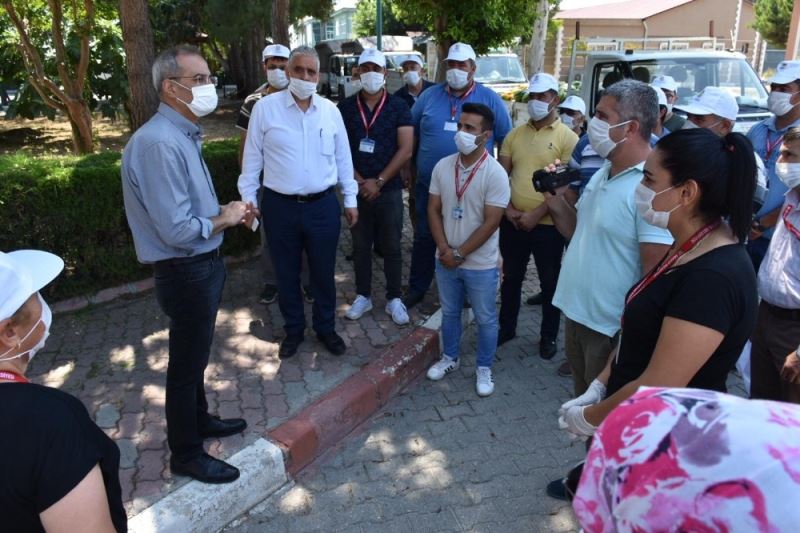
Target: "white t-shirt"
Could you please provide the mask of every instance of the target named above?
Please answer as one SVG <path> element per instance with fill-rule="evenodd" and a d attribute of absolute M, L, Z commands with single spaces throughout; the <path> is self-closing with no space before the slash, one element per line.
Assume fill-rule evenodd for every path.
<path fill-rule="evenodd" d="M 510 200 L 510 188 L 508 175 L 501 165 L 492 157 L 487 157 L 474 176 L 459 202 L 455 191 L 455 164 L 459 164 L 460 188 L 465 183 L 475 165 L 464 168 L 457 153 L 440 160 L 433 169 L 429 193 L 440 196 L 442 203 L 442 216 L 445 235 L 450 246 L 457 248 L 463 244 L 475 230 L 484 223 L 484 205 L 506 208 Z M 483 270 L 497 267 L 499 256 L 499 231 L 495 231 L 489 239 L 479 248 L 468 255 L 460 267 L 466 269 Z M 460 218 L 456 218 L 453 211 L 460 207 Z"/>

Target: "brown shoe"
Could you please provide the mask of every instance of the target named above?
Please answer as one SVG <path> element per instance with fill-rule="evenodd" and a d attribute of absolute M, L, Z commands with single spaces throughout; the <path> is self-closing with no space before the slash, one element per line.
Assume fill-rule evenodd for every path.
<path fill-rule="evenodd" d="M 572 375 L 572 371 L 571 367 L 568 362 L 564 362 L 559 366 L 557 370 L 557 374 L 562 377 L 571 377 Z"/>

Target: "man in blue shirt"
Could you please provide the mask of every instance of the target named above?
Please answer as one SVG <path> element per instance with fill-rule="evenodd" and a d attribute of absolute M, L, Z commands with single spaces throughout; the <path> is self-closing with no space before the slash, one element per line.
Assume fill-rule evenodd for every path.
<path fill-rule="evenodd" d="M 779 64 L 775 75 L 770 82 L 769 109 L 774 115 L 760 122 L 751 128 L 747 135 L 766 167 L 768 192 L 765 202 L 757 213 L 750 234 L 747 248 L 757 272 L 765 255 L 780 214 L 787 188 L 775 173 L 775 165 L 779 155 L 781 143 L 784 135 L 790 128 L 800 126 L 800 61 L 784 61 Z"/>
<path fill-rule="evenodd" d="M 467 102 L 484 104 L 491 109 L 495 117 L 493 134 L 487 145 L 487 151 L 493 152 L 493 141 L 500 145 L 513 126 L 507 106 L 497 93 L 475 81 L 476 56 L 471 46 L 463 43 L 455 43 L 450 47 L 447 59 L 447 82 L 428 89 L 420 96 L 412 109 L 412 117 L 417 142 L 415 200 L 416 230 L 414 237 L 408 292 L 403 301 L 407 308 L 411 308 L 422 300 L 430 286 L 434 275 L 436 245 L 431 235 L 427 219 L 428 190 L 433 169 L 439 160 L 457 151 L 454 139 L 462 106 Z"/>
<path fill-rule="evenodd" d="M 162 53 L 153 64 L 153 80 L 161 101 L 157 113 L 131 137 L 123 152 L 122 182 L 125 210 L 139 262 L 153 265 L 156 297 L 162 310 L 170 318 L 169 353 L 166 381 L 167 440 L 171 452 L 170 467 L 173 474 L 187 475 L 204 482 L 215 483 L 231 482 L 239 477 L 238 469 L 205 453 L 202 439 L 232 435 L 247 428 L 244 419 L 223 420 L 209 413 L 204 388 L 204 373 L 207 365 L 226 273 L 219 251 L 225 229 L 250 219 L 243 201 L 220 206 L 201 149 L 202 130 L 197 124 L 199 118 L 212 112 L 217 104 L 215 80 L 196 47 L 179 46 Z"/>

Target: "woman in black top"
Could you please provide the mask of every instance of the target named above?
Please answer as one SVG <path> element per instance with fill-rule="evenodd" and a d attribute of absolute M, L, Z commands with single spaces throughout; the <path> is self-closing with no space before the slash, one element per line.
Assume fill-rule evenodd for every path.
<path fill-rule="evenodd" d="M 29 362 L 45 344 L 53 314 L 38 292 L 63 269 L 63 261 L 51 253 L 28 250 L 0 254 L 0 423 L 3 427 L 0 445 L 0 530 L 12 532 L 82 532 L 101 533 L 127 531 L 125 511 L 122 504 L 118 472 L 120 455 L 116 444 L 95 425 L 83 404 L 71 395 L 56 389 L 29 383 L 25 377 Z"/>
<path fill-rule="evenodd" d="M 726 375 L 733 367 L 755 325 L 758 299 L 755 273 L 743 245 L 750 226 L 756 171 L 752 146 L 744 135 L 733 133 L 720 138 L 704 129 L 677 131 L 661 139 L 645 163 L 643 179 L 636 192 L 637 209 L 645 221 L 669 230 L 676 241 L 661 262 L 629 291 L 624 309 L 620 341 L 607 366 L 586 394 L 562 405 L 560 426 L 577 436 L 590 436 L 612 409 L 628 398 L 641 386 L 700 388 L 725 392 Z"/>

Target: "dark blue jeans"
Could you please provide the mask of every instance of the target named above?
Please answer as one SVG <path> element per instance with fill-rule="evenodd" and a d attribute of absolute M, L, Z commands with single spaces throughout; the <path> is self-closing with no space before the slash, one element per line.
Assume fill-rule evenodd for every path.
<path fill-rule="evenodd" d="M 415 189 L 416 230 L 414 236 L 409 281 L 409 293 L 424 295 L 430 287 L 435 273 L 435 259 L 436 245 L 429 228 L 427 214 L 429 191 L 429 184 L 417 182 Z"/>
<path fill-rule="evenodd" d="M 301 203 L 278 195 L 266 188 L 262 197 L 261 212 L 277 282 L 279 307 L 285 323 L 285 333 L 290 336 L 303 336 L 306 324 L 303 298 L 300 287 L 301 257 L 304 249 L 308 257 L 309 279 L 314 303 L 312 309 L 312 326 L 317 334 L 334 333 L 336 297 L 335 280 L 335 262 L 341 225 L 341 210 L 336 195 L 332 193 L 314 202 Z"/>
<path fill-rule="evenodd" d="M 210 419 L 204 388 L 204 372 L 207 367 L 216 319 L 226 275 L 224 264 L 220 257 L 179 264 L 158 264 L 154 266 L 155 287 L 157 300 L 162 310 L 170 318 L 169 343 L 169 358 L 166 383 L 166 411 L 168 444 L 173 456 L 183 461 L 203 454 L 203 441 L 197 429 Z"/>
<path fill-rule="evenodd" d="M 501 285 L 501 308 L 499 318 L 501 332 L 515 333 L 521 301 L 521 288 L 526 275 L 527 267 L 531 254 L 533 254 L 542 292 L 543 305 L 540 335 L 543 340 L 553 341 L 557 338 L 560 321 L 560 310 L 551 304 L 560 272 L 561 261 L 565 245 L 565 239 L 553 225 L 538 224 L 529 232 L 516 229 L 504 216 L 500 225 L 500 249 L 503 260 L 503 281 Z"/>
<path fill-rule="evenodd" d="M 401 283 L 401 244 L 403 220 L 403 212 L 402 189 L 384 191 L 375 201 L 368 201 L 358 197 L 359 221 L 352 229 L 354 264 L 357 294 L 371 297 L 372 267 L 372 253 L 373 243 L 380 242 L 383 258 L 386 281 L 386 302 L 402 296 Z"/>

